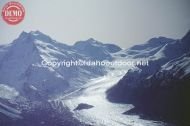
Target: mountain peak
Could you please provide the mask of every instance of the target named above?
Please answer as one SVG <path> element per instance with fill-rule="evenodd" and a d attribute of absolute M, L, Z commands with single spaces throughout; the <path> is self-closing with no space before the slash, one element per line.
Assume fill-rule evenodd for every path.
<path fill-rule="evenodd" d="M 86 45 L 90 46 L 99 45 L 103 45 L 103 43 L 99 42 L 96 40 L 92 38 L 89 38 L 89 39 L 76 42 L 74 45 L 75 46 L 88 46 Z"/>
<path fill-rule="evenodd" d="M 47 35 L 37 30 L 36 31 L 32 31 L 28 32 L 23 31 L 19 36 L 18 39 L 20 41 L 24 41 L 26 39 L 30 39 L 30 41 L 39 40 L 43 42 L 47 42 L 45 43 L 50 42 L 52 42 L 52 39 Z"/>
<path fill-rule="evenodd" d="M 25 36 L 29 35 L 36 36 L 41 35 L 48 36 L 43 33 L 37 30 L 35 31 L 29 31 L 31 32 L 21 31 L 23 32 L 19 35 L 21 36 Z"/>
<path fill-rule="evenodd" d="M 189 30 L 182 39 L 182 41 L 187 41 L 185 42 L 189 43 L 190 37 L 190 30 Z"/>
<path fill-rule="evenodd" d="M 35 31 L 31 31 L 28 33 L 34 36 L 43 35 L 48 36 L 43 33 L 37 30 Z"/>
<path fill-rule="evenodd" d="M 24 31 L 22 31 L 22 32 L 19 36 L 19 38 L 23 38 L 29 35 L 28 34 L 28 33 Z"/>
<path fill-rule="evenodd" d="M 153 38 L 150 39 L 150 41 L 149 39 L 147 43 L 150 44 L 156 43 L 161 44 L 162 44 L 168 43 L 174 41 L 174 39 L 168 38 L 161 36 Z"/>
<path fill-rule="evenodd" d="M 92 42 L 97 42 L 94 38 L 90 38 L 85 41 Z"/>

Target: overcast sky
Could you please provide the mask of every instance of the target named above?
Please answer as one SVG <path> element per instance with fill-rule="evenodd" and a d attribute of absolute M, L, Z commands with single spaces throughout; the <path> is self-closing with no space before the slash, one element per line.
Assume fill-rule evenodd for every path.
<path fill-rule="evenodd" d="M 70 45 L 77 41 L 81 40 L 85 40 L 89 38 L 93 38 L 100 41 L 107 43 L 114 43 L 126 48 L 136 44 L 143 43 L 152 37 L 163 36 L 174 38 L 181 38 L 190 28 L 190 0 L 19 0 L 24 6 L 26 11 L 26 15 L 24 20 L 19 24 L 14 26 L 6 24 L 0 16 L 0 44 L 9 43 L 16 38 L 23 31 L 38 30 L 50 36 L 54 39 L 58 41 L 63 42 Z M 3 6 L 9 0 L 0 0 L 0 5 L 1 11 Z"/>

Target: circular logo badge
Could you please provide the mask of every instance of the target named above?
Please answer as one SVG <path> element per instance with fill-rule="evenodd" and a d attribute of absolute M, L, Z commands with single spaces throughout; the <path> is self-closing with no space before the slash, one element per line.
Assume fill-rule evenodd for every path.
<path fill-rule="evenodd" d="M 18 24 L 24 19 L 25 15 L 25 11 L 24 7 L 18 2 L 12 1 L 7 3 L 6 3 L 3 8 L 2 11 L 2 13 L 1 14 L 5 22 L 11 25 L 15 25 Z"/>

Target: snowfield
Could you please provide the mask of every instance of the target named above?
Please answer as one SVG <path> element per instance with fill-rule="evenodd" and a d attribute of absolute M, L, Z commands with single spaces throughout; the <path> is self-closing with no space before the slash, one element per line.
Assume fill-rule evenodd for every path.
<path fill-rule="evenodd" d="M 9 86 L 4 84 L 0 84 L 0 98 L 8 99 L 12 99 L 19 95 L 19 91 L 18 93 L 14 88 L 10 87 Z"/>

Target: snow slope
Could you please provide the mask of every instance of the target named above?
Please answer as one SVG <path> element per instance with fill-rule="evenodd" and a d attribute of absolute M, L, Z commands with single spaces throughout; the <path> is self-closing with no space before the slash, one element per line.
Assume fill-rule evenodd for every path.
<path fill-rule="evenodd" d="M 19 92 L 14 89 L 15 88 L 9 87 L 9 86 L 4 84 L 0 84 L 0 98 L 7 99 L 12 99 L 19 95 Z"/>

